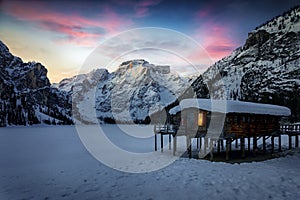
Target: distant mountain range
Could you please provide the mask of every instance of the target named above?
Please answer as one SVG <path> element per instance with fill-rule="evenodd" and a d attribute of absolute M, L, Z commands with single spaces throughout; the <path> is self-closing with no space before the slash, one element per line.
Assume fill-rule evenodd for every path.
<path fill-rule="evenodd" d="M 200 76 L 196 78 L 186 78 L 170 72 L 170 67 L 153 65 L 142 59 L 133 60 L 121 63 L 118 69 L 111 73 L 104 69 L 94 70 L 87 74 L 83 74 L 64 79 L 59 83 L 51 85 L 47 77 L 47 70 L 42 64 L 33 62 L 25 63 L 19 58 L 12 55 L 4 44 L 0 41 L 0 126 L 13 125 L 23 125 L 39 123 L 58 124 L 71 124 L 74 120 L 84 123 L 149 123 L 151 119 L 151 114 L 177 104 L 180 99 L 194 97 L 239 100 L 274 104 L 288 106 L 292 111 L 291 121 L 300 121 L 300 7 L 298 6 L 265 23 L 249 33 L 248 38 L 243 46 L 237 49 L 230 55 L 217 62 L 209 68 Z"/>
<path fill-rule="evenodd" d="M 58 89 L 66 92 L 73 97 L 73 109 L 74 117 L 80 121 L 86 123 L 115 123 L 150 123 L 149 114 L 163 108 L 175 101 L 186 88 L 188 88 L 192 79 L 186 77 L 182 77 L 177 74 L 171 72 L 169 66 L 155 66 L 142 59 L 123 62 L 116 71 L 110 73 L 105 69 L 98 69 L 86 74 L 79 75 L 69 79 L 64 79 L 58 84 L 53 85 Z M 97 119 L 91 117 L 95 108 Z"/>

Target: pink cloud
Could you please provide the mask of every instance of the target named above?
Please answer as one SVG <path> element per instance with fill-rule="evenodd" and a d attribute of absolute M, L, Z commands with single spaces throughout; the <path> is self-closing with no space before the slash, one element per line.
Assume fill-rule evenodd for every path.
<path fill-rule="evenodd" d="M 76 13 L 77 14 L 68 14 L 56 11 L 54 11 L 47 7 L 47 5 L 41 2 L 37 2 L 29 4 L 24 1 L 18 2 L 13 1 L 9 2 L 5 2 L 3 6 L 5 12 L 10 15 L 15 17 L 20 20 L 31 22 L 37 24 L 39 28 L 50 31 L 58 33 L 62 35 L 64 39 L 55 39 L 59 41 L 64 40 L 68 42 L 81 46 L 95 46 L 98 40 L 105 35 L 114 34 L 121 30 L 123 28 L 131 25 L 134 23 L 129 19 L 127 19 L 121 16 L 108 7 L 105 7 L 102 13 L 96 17 L 92 18 L 88 18 Z"/>
<path fill-rule="evenodd" d="M 209 54 L 214 60 L 218 60 L 230 54 L 237 46 L 237 45 L 234 40 L 230 37 L 230 29 L 217 23 L 212 22 L 210 21 L 211 22 L 206 22 L 201 25 L 196 31 L 195 36 L 200 42 Z"/>
<path fill-rule="evenodd" d="M 206 50 L 209 54 L 214 60 L 218 60 L 230 54 L 237 46 L 236 42 L 231 38 L 230 30 L 231 30 L 229 25 L 221 24 L 221 22 L 216 22 L 213 17 L 218 13 L 214 13 L 212 8 L 207 5 L 193 15 L 195 16 L 194 20 L 198 27 L 195 32 L 194 36 L 201 44 Z"/>
<path fill-rule="evenodd" d="M 143 0 L 141 1 L 136 4 L 135 5 L 135 13 L 136 11 L 135 16 L 138 17 L 144 17 L 148 15 L 149 15 L 149 7 L 159 4 L 162 1 L 160 0 Z"/>

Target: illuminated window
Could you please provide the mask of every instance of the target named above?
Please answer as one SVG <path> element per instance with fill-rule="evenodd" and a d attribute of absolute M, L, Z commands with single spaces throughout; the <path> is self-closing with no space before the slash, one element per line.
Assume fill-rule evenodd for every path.
<path fill-rule="evenodd" d="M 198 114 L 198 126 L 205 126 L 205 116 L 204 112 L 200 111 Z"/>

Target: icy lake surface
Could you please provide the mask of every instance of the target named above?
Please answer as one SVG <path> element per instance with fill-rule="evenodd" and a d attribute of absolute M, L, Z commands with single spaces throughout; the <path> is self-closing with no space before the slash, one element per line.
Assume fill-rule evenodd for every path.
<path fill-rule="evenodd" d="M 0 129 L 0 199 L 81 199 L 205 199 L 293 199 L 300 199 L 300 156 L 299 149 L 295 149 L 292 154 L 281 158 L 260 162 L 237 164 L 218 163 L 201 160 L 182 158 L 176 159 L 167 166 L 152 172 L 140 173 L 128 173 L 114 169 L 100 162 L 89 153 L 81 141 L 74 126 L 46 126 L 42 127 L 12 127 Z M 123 128 L 132 132 L 131 136 L 140 139 L 128 139 L 129 135 L 120 135 L 118 126 L 108 125 L 104 128 L 111 134 L 108 138 L 114 143 L 118 144 L 120 148 L 137 153 L 153 152 L 153 137 L 148 133 L 138 137 L 138 132 L 134 133 L 134 128 L 124 126 Z M 163 159 L 172 157 L 171 152 L 167 150 L 162 153 L 160 151 L 152 153 L 158 157 L 154 164 L 160 164 Z M 129 166 L 123 166 L 125 170 Z"/>

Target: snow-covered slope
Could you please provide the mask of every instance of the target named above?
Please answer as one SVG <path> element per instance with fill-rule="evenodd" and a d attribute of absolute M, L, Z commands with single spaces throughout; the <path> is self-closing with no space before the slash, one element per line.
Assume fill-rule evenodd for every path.
<path fill-rule="evenodd" d="M 41 63 L 31 62 L 25 63 L 18 57 L 12 55 L 6 45 L 0 41 L 0 115 L 0 126 L 5 126 L 8 124 L 23 125 L 41 123 L 45 116 L 43 115 L 48 115 L 48 119 L 44 122 L 49 123 L 49 121 L 57 123 L 71 123 L 70 112 L 71 113 L 69 100 L 67 95 L 54 88 L 50 88 L 50 83 L 47 77 L 47 70 Z"/>
<path fill-rule="evenodd" d="M 97 123 L 94 116 L 95 108 L 97 117 L 101 122 L 111 123 L 116 121 L 122 123 L 147 123 L 151 121 L 149 114 L 159 110 L 175 101 L 178 96 L 188 87 L 191 79 L 182 77 L 177 74 L 170 72 L 170 66 L 155 66 L 142 59 L 137 60 L 133 60 L 122 63 L 117 70 L 111 73 L 104 69 L 99 69 L 88 74 L 84 75 L 79 75 L 70 79 L 65 79 L 55 87 L 68 91 L 73 94 L 73 112 L 76 118 L 83 122 L 88 123 Z"/>
<path fill-rule="evenodd" d="M 203 75 L 204 81 L 210 89 L 209 93 L 212 98 L 223 99 L 234 99 L 275 104 L 288 106 L 292 111 L 292 120 L 300 119 L 300 88 L 300 28 L 300 7 L 298 6 L 266 23 L 249 33 L 248 38 L 244 46 L 237 49 L 230 55 L 217 62 L 206 71 Z M 198 86 L 203 84 L 197 80 L 193 84 Z"/>

